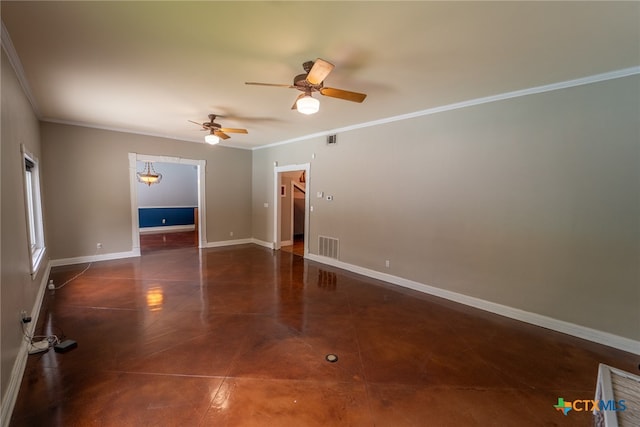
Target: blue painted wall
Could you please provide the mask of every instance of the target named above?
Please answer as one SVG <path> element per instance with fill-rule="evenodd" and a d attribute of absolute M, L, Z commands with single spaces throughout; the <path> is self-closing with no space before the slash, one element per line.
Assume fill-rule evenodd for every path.
<path fill-rule="evenodd" d="M 156 227 L 182 225 L 191 225 L 195 224 L 194 217 L 194 211 L 195 207 L 178 207 L 174 208 L 169 207 L 165 208 L 139 208 L 139 224 L 140 228 L 149 227 Z M 163 219 L 165 219 L 165 224 L 161 223 Z"/>

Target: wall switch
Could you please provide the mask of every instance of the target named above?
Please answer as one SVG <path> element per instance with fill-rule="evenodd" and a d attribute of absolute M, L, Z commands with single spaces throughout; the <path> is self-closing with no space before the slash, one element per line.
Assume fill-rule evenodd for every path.
<path fill-rule="evenodd" d="M 268 203 L 264 203 L 264 207 L 267 208 L 269 207 L 269 204 Z"/>
<path fill-rule="evenodd" d="M 322 191 L 318 191 L 320 192 L 317 192 L 317 198 L 323 198 L 324 194 Z"/>

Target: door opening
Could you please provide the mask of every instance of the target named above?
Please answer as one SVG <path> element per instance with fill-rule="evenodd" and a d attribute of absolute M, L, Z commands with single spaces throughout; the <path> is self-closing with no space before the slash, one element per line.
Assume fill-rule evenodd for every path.
<path fill-rule="evenodd" d="M 309 210 L 309 196 L 307 191 L 309 183 L 309 164 L 291 165 L 274 168 L 274 249 L 280 249 L 302 256 L 306 256 L 308 252 Z"/>
<path fill-rule="evenodd" d="M 206 235 L 205 208 L 206 204 L 205 197 L 205 169 L 206 161 L 160 156 L 143 155 L 135 153 L 129 153 L 130 184 L 131 192 L 132 243 L 133 253 L 141 254 L 141 239 L 150 240 L 152 244 L 171 247 L 183 245 L 181 240 L 188 239 L 193 239 L 189 245 L 201 248 L 206 246 Z M 189 233 L 173 234 L 163 236 L 162 232 L 152 237 L 147 236 L 141 237 L 141 230 L 148 227 L 141 227 L 139 210 L 140 200 L 138 188 L 139 184 L 136 177 L 138 161 L 147 162 L 154 162 L 195 167 L 195 175 L 197 198 L 197 207 L 193 208 L 194 220 L 193 231 Z M 167 184 L 166 177 L 164 181 L 157 185 Z M 175 209 L 179 216 L 181 209 Z"/>
<path fill-rule="evenodd" d="M 197 184 L 197 166 L 186 164 L 159 162 L 153 162 L 153 168 L 157 173 L 161 173 L 165 179 L 155 184 L 138 183 L 138 203 L 140 238 L 140 251 L 142 255 L 165 250 L 198 247 L 197 220 L 198 205 Z M 137 160 L 137 171 L 143 170 L 148 163 Z"/>

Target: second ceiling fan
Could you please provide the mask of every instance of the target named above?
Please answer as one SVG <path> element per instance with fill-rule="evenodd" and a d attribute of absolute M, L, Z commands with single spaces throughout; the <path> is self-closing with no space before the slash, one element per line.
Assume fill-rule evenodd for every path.
<path fill-rule="evenodd" d="M 360 103 L 366 98 L 366 94 L 328 87 L 324 87 L 323 82 L 335 66 L 319 57 L 316 61 L 308 61 L 303 64 L 303 68 L 307 73 L 297 75 L 294 79 L 292 85 L 286 84 L 278 84 L 251 82 L 244 82 L 248 85 L 256 85 L 282 87 L 296 89 L 302 92 L 293 104 L 292 109 L 296 109 L 303 114 L 312 114 L 318 111 L 319 107 L 319 101 L 311 96 L 313 92 L 318 92 L 322 95 Z"/>
<path fill-rule="evenodd" d="M 215 144 L 219 142 L 219 138 L 225 140 L 231 137 L 225 133 L 239 133 L 246 134 L 249 132 L 245 129 L 233 128 L 224 128 L 219 124 L 215 122 L 217 116 L 214 114 L 208 114 L 209 122 L 200 123 L 195 121 L 189 120 L 188 121 L 197 125 L 201 126 L 203 130 L 209 131 L 209 134 L 205 136 L 205 141 L 210 144 Z"/>

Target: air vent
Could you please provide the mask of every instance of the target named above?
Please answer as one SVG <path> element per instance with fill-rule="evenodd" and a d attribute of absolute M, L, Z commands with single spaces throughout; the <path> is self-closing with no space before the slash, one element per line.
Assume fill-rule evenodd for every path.
<path fill-rule="evenodd" d="M 327 144 L 335 144 L 337 141 L 337 135 L 335 134 L 333 135 L 328 135 L 327 138 Z"/>
<path fill-rule="evenodd" d="M 339 241 L 338 239 L 324 236 L 319 236 L 319 240 L 318 244 L 319 250 L 319 255 L 335 259 L 338 259 L 338 253 Z"/>

